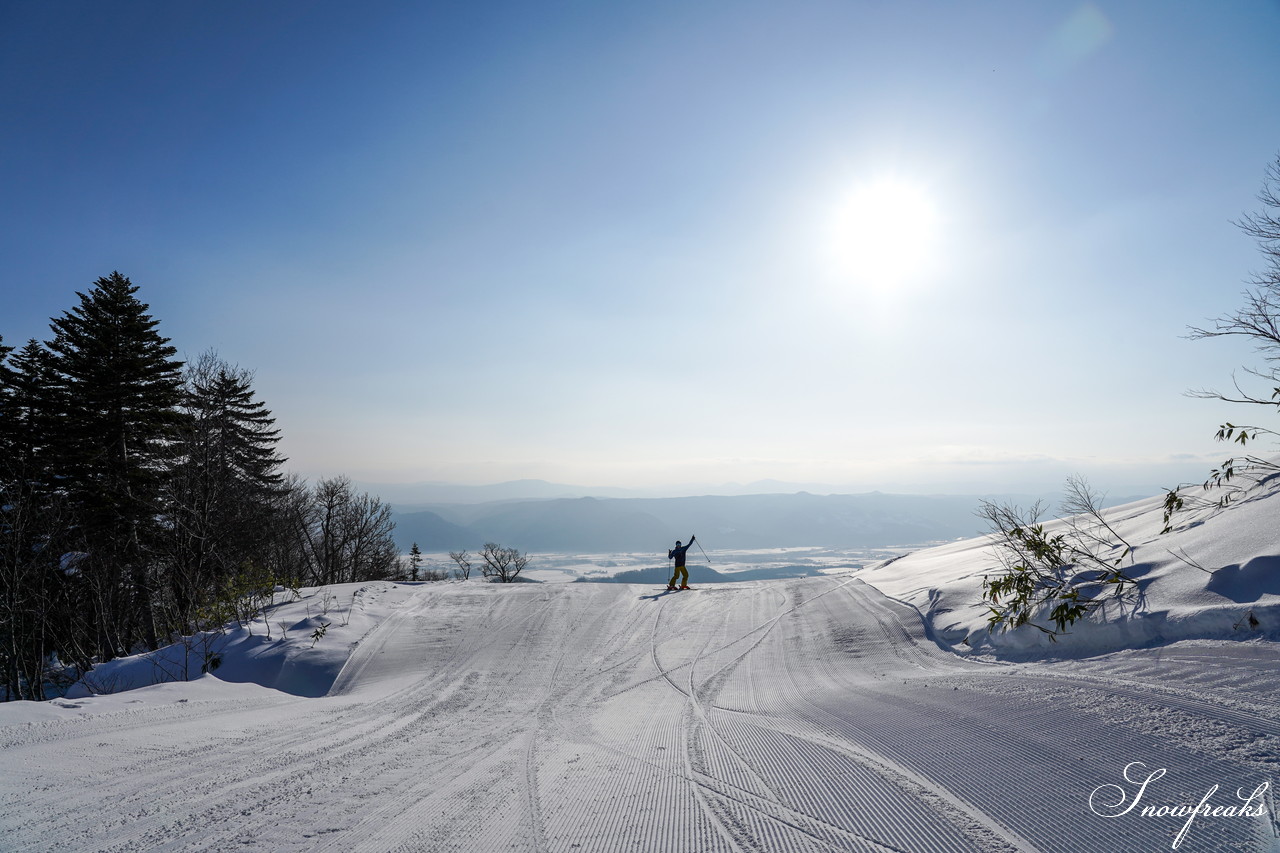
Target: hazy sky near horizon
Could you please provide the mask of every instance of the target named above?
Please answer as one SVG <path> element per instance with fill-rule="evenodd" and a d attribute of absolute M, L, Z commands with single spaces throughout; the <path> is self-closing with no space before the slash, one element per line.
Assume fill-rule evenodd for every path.
<path fill-rule="evenodd" d="M 1005 490 L 1043 487 L 1077 471 L 1107 490 L 1132 491 L 1199 479 L 1230 450 L 1211 441 L 1220 420 L 1255 416 L 1183 396 L 1188 388 L 1229 385 L 1232 369 L 1257 360 L 1238 342 L 1184 340 L 1185 328 L 1234 309 L 1261 253 L 1231 222 L 1254 210 L 1265 169 L 1280 151 L 1280 2 L 858 2 L 442 3 L 234 2 L 9 3 L 0 10 L 0 253 L 5 261 L 0 330 L 7 344 L 49 336 L 48 323 L 99 277 L 117 269 L 131 278 L 177 348 L 190 358 L 207 349 L 257 373 L 256 390 L 277 416 L 292 469 L 309 476 L 344 473 L 367 482 L 490 482 L 526 478 L 615 487 L 773 479 L 901 490 Z"/>

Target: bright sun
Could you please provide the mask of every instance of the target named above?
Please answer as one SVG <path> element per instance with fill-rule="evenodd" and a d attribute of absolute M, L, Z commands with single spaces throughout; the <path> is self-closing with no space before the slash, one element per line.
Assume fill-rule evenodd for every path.
<path fill-rule="evenodd" d="M 928 269 L 931 263 L 937 227 L 938 213 L 931 197 L 921 188 L 909 182 L 894 178 L 883 178 L 854 187 L 838 204 L 831 226 L 830 243 L 839 275 L 873 287 L 896 286 Z"/>

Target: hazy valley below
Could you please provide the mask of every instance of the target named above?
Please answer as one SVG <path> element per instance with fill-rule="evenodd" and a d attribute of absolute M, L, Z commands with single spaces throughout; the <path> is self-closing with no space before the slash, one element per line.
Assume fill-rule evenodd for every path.
<path fill-rule="evenodd" d="M 476 550 L 490 540 L 528 552 L 664 552 L 675 541 L 696 534 L 702 547 L 709 550 L 815 547 L 838 548 L 876 548 L 973 536 L 984 532 L 977 514 L 978 496 L 917 496 L 874 493 L 855 495 L 818 495 L 803 493 L 661 498 L 574 498 L 469 504 L 445 503 L 399 509 L 395 516 L 397 545 L 406 553 L 414 542 L 424 551 Z"/>

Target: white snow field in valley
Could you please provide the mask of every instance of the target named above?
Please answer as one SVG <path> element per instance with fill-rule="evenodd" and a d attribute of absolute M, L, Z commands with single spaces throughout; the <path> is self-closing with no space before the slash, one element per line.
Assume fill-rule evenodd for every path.
<path fill-rule="evenodd" d="M 212 676 L 127 690 L 178 668 L 175 648 L 165 660 L 129 659 L 98 668 L 95 682 L 50 702 L 0 705 L 0 849 L 7 851 L 602 851 L 772 853 L 791 851 L 1274 851 L 1277 844 L 1274 777 L 1280 764 L 1280 497 L 1267 491 L 1223 513 L 1188 518 L 1163 537 L 1158 499 L 1122 507 L 1110 514 L 1131 545 L 1143 598 L 1130 608 L 1109 610 L 1050 646 L 1032 629 L 990 639 L 979 607 L 981 576 L 997 564 L 981 539 L 942 546 L 866 569 L 807 578 L 707 585 L 685 593 L 629 584 L 376 583 L 311 590 L 270 610 L 271 638 L 263 621 L 219 639 L 222 664 Z"/>

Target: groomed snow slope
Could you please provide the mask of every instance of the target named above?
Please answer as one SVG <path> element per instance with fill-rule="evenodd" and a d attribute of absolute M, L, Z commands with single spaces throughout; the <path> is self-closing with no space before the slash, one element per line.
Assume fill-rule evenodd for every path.
<path fill-rule="evenodd" d="M 80 700 L 0 707 L 0 845 L 7 851 L 158 850 L 507 851 L 769 851 L 1137 851 L 1170 849 L 1187 818 L 1140 815 L 1141 806 L 1196 805 L 1210 790 L 1209 806 L 1230 806 L 1269 779 L 1280 755 L 1279 677 L 1270 643 L 1197 642 L 1082 661 L 1008 665 L 959 658 L 927 639 L 919 614 L 852 575 L 723 585 L 674 594 L 621 584 L 517 585 L 447 583 L 379 588 L 391 614 L 361 639 L 325 697 L 303 698 L 256 686 L 205 679 Z M 1198 816 L 1179 850 L 1262 851 L 1274 849 L 1271 813 L 1259 816 Z M 1108 818 L 1121 789 L 1132 802 L 1133 779 L 1167 770 L 1147 787 L 1139 809 Z"/>

